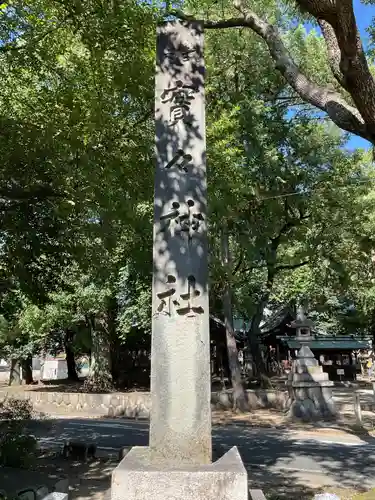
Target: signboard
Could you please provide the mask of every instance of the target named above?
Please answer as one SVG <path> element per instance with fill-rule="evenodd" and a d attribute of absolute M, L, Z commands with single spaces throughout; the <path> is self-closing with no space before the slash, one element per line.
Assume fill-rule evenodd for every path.
<path fill-rule="evenodd" d="M 57 380 L 66 379 L 68 376 L 66 361 L 65 359 L 47 359 L 41 369 L 41 380 Z"/>
<path fill-rule="evenodd" d="M 337 369 L 337 375 L 343 375 L 345 374 L 345 370 L 343 369 Z"/>

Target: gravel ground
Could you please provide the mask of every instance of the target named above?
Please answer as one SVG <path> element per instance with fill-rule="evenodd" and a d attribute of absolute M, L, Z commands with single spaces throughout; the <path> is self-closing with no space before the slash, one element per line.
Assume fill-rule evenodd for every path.
<path fill-rule="evenodd" d="M 43 455 L 38 461 L 35 470 L 46 475 L 53 477 L 57 475 L 69 478 L 70 500 L 110 500 L 110 495 L 111 473 L 118 463 L 115 459 L 98 459 L 87 463 L 87 464 L 66 460 L 52 453 Z M 249 487 L 254 489 L 261 488 L 265 493 L 267 500 L 312 500 L 312 491 L 318 493 L 325 492 L 336 493 L 340 498 L 340 500 L 375 500 L 375 489 L 370 492 L 361 492 L 351 489 L 343 489 L 331 488 L 325 485 L 321 484 L 321 477 L 312 474 L 308 482 L 305 483 L 305 489 L 300 482 L 295 491 L 291 491 L 290 487 L 286 490 L 276 481 L 272 481 L 265 483 L 263 479 L 262 484 L 255 483 L 249 476 Z"/>
<path fill-rule="evenodd" d="M 118 462 L 114 460 L 103 459 L 103 460 L 98 459 L 87 463 L 76 462 L 64 459 L 52 452 L 46 453 L 39 457 L 31 470 L 23 470 L 7 468 L 3 474 L 0 469 L 0 489 L 5 488 L 8 494 L 27 487 L 37 487 L 44 484 L 50 487 L 58 480 L 68 478 L 69 482 L 70 500 L 83 500 L 87 499 L 94 500 L 110 500 L 110 490 L 111 474 Z M 4 484 L 4 476 L 7 482 Z"/>

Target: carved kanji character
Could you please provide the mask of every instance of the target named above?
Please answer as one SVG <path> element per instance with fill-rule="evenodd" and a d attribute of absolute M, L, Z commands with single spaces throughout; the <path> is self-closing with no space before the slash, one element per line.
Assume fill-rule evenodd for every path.
<path fill-rule="evenodd" d="M 190 275 L 188 278 L 188 289 L 186 293 L 182 293 L 180 296 L 182 303 L 177 303 L 176 310 L 178 314 L 183 315 L 194 316 L 197 314 L 202 314 L 204 311 L 203 307 L 197 303 L 197 299 L 200 295 L 200 291 L 196 290 L 196 280 L 194 276 Z"/>
<path fill-rule="evenodd" d="M 196 50 L 191 43 L 185 41 L 182 43 L 178 43 L 174 46 L 170 45 L 170 48 L 166 52 L 166 57 L 171 60 L 172 63 L 181 63 L 181 60 L 186 63 L 190 58 L 190 54 L 195 53 Z"/>
<path fill-rule="evenodd" d="M 180 232 L 188 234 L 189 239 L 192 238 L 195 232 L 198 231 L 201 224 L 204 219 L 203 215 L 201 213 L 193 211 L 193 208 L 195 204 L 193 200 L 190 199 L 187 201 L 188 211 L 182 214 L 179 214 L 178 219 L 178 227 L 176 228 L 176 232 Z"/>
<path fill-rule="evenodd" d="M 177 153 L 172 159 L 166 166 L 165 168 L 168 169 L 175 165 L 182 171 L 183 171 L 187 173 L 188 171 L 188 165 L 191 161 L 193 157 L 189 154 L 185 154 L 183 150 L 179 149 Z"/>
<path fill-rule="evenodd" d="M 182 212 L 179 202 L 172 202 L 172 210 L 160 217 L 160 221 L 166 221 L 162 229 L 162 231 L 173 228 L 173 234 L 187 234 L 188 239 L 191 239 L 194 235 L 194 233 L 198 231 L 204 219 L 203 215 L 199 212 L 192 211 L 195 204 L 193 200 L 189 199 L 187 202 L 187 208 Z"/>
<path fill-rule="evenodd" d="M 164 291 L 157 293 L 157 297 L 161 300 L 157 308 L 157 312 L 166 314 L 171 315 L 171 301 L 174 302 L 172 298 L 176 292 L 176 278 L 172 275 L 168 275 Z"/>
<path fill-rule="evenodd" d="M 194 87 L 188 85 L 184 85 L 182 81 L 178 80 L 176 83 L 176 86 L 169 89 L 164 90 L 161 96 L 161 103 L 171 102 L 170 115 L 171 123 L 174 124 L 180 120 L 184 120 L 190 109 L 191 102 L 194 98 L 194 94 L 195 90 Z"/>
<path fill-rule="evenodd" d="M 168 212 L 160 217 L 160 221 L 165 221 L 164 225 L 163 225 L 161 231 L 165 231 L 169 228 L 170 228 L 172 220 L 176 220 L 175 221 L 177 224 L 179 219 L 180 213 L 180 204 L 177 202 L 173 202 L 172 205 L 172 210 Z"/>
<path fill-rule="evenodd" d="M 181 61 L 185 62 L 189 61 L 190 57 L 190 54 L 195 53 L 195 49 L 183 48 L 177 51 L 170 51 L 166 52 L 166 56 L 172 63 L 177 64 L 181 64 Z"/>

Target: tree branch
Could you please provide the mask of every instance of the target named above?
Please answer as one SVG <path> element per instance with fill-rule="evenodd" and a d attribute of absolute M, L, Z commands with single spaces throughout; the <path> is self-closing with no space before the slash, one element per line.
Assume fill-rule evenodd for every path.
<path fill-rule="evenodd" d="M 256 265 L 249 266 L 243 269 L 242 268 L 242 273 L 246 273 L 253 270 L 258 269 L 262 269 L 267 267 L 267 263 L 265 261 L 264 263 Z"/>
<path fill-rule="evenodd" d="M 71 16 L 72 15 L 66 15 L 62 20 L 57 26 L 53 26 L 53 27 L 47 30 L 34 40 L 29 40 L 25 45 L 21 45 L 7 44 L 0 46 L 0 53 L 5 53 L 9 52 L 22 50 L 26 48 L 30 43 L 37 44 L 50 34 L 60 29 Z"/>
<path fill-rule="evenodd" d="M 328 61 L 333 75 L 341 86 L 345 89 L 345 80 L 341 71 L 340 66 L 341 52 L 337 40 L 336 35 L 331 25 L 326 21 L 322 19 L 318 19 L 318 23 L 322 31 L 323 37 L 324 37 L 327 49 Z"/>
<path fill-rule="evenodd" d="M 245 6 L 244 0 L 234 0 L 234 6 L 240 13 L 242 17 L 215 21 L 207 20 L 203 21 L 205 29 L 215 29 L 241 27 L 249 28 L 260 36 L 266 43 L 277 70 L 281 73 L 290 85 L 304 101 L 325 112 L 339 128 L 362 137 L 375 144 L 375 127 L 368 127 L 375 119 L 375 111 L 369 123 L 365 117 L 369 113 L 363 114 L 357 108 L 349 104 L 341 94 L 328 87 L 316 84 L 303 73 L 295 62 L 282 40 L 277 28 L 261 18 L 253 11 Z M 318 2 L 311 2 L 307 0 L 301 0 L 298 4 L 322 3 L 325 7 L 325 12 L 330 13 L 331 0 L 322 0 Z M 170 13 L 181 20 L 192 20 L 192 16 L 187 16 L 177 10 Z M 358 107 L 357 101 L 352 94 L 354 101 Z"/>
<path fill-rule="evenodd" d="M 368 133 L 373 143 L 375 136 L 375 82 L 369 69 L 355 17 L 352 0 L 321 0 L 317 1 L 305 0 L 296 0 L 300 8 L 308 12 L 316 18 L 321 26 L 325 25 L 323 33 L 326 43 L 332 71 L 338 81 L 350 94 L 367 127 Z M 342 74 L 341 78 L 338 71 Z"/>
<path fill-rule="evenodd" d="M 33 187 L 29 189 L 25 189 L 21 187 L 0 188 L 0 203 L 5 200 L 14 201 L 29 201 L 33 199 L 44 200 L 48 198 L 53 198 L 64 197 L 64 194 L 53 189 L 48 185 L 42 185 Z"/>
<path fill-rule="evenodd" d="M 310 263 L 310 260 L 306 260 L 295 264 L 290 264 L 280 265 L 276 266 L 275 271 L 286 270 L 292 270 L 301 267 Z"/>
<path fill-rule="evenodd" d="M 327 87 L 324 87 L 314 83 L 303 74 L 291 56 L 282 39 L 276 27 L 259 18 L 256 13 L 246 7 L 243 0 L 234 0 L 234 6 L 240 12 L 243 17 L 244 25 L 250 28 L 265 40 L 271 55 L 275 62 L 277 68 L 296 92 L 300 95 L 303 100 L 324 111 L 328 114 L 332 121 L 341 128 L 349 132 L 354 133 L 375 142 L 375 131 L 373 136 L 368 131 L 364 120 L 358 110 L 347 102 L 342 95 Z M 312 2 L 305 0 L 308 4 L 317 2 Z"/>
<path fill-rule="evenodd" d="M 280 271 L 283 270 L 292 270 L 306 265 L 310 263 L 310 260 L 306 260 L 295 264 L 283 264 L 277 265 L 273 267 L 273 273 L 275 274 Z M 266 262 L 262 264 L 250 266 L 242 270 L 243 273 L 257 269 L 267 268 L 269 272 L 269 263 Z"/>
<path fill-rule="evenodd" d="M 233 276 L 238 272 L 243 262 L 244 254 L 243 250 L 241 249 L 240 255 L 238 261 L 233 270 L 232 275 Z"/>

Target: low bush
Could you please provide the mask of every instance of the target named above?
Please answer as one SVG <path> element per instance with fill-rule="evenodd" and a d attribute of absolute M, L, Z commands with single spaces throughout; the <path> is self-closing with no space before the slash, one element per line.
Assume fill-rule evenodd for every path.
<path fill-rule="evenodd" d="M 31 466 L 36 455 L 37 447 L 37 442 L 34 436 L 30 435 L 27 431 L 27 424 L 33 416 L 33 409 L 32 405 L 29 401 L 9 398 L 0 403 L 0 465 L 5 466 L 27 468 Z"/>

